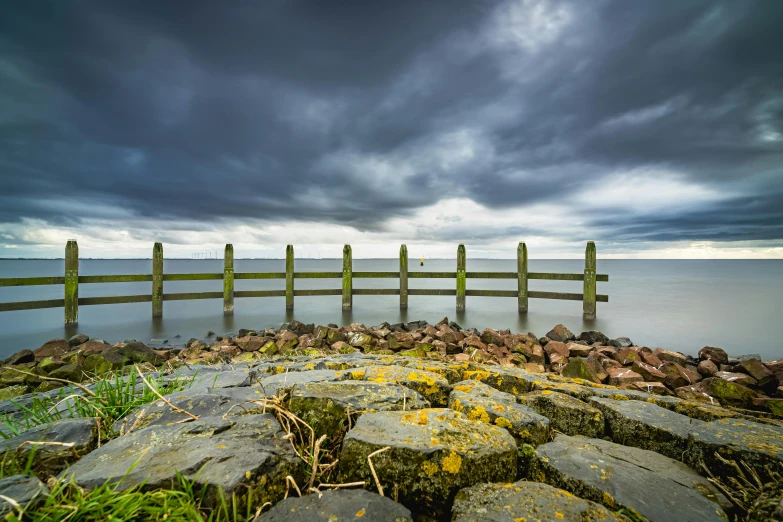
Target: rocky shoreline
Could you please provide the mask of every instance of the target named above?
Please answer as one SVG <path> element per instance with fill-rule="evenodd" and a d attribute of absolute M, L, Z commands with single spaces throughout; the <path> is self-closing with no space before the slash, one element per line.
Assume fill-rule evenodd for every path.
<path fill-rule="evenodd" d="M 34 350 L 23 350 L 6 359 L 0 373 L 0 411 L 7 425 L 22 419 L 35 402 L 47 401 L 63 418 L 21 431 L 3 429 L 2 452 L 18 454 L 25 443 L 41 443 L 32 475 L 0 477 L 0 494 L 36 509 L 51 489 L 38 479 L 72 480 L 86 491 L 110 482 L 119 488 L 177 489 L 178 472 L 204 491 L 203 506 L 210 510 L 224 494 L 257 520 L 671 520 L 674 512 L 677 520 L 776 520 L 783 516 L 783 361 L 731 356 L 718 347 L 703 347 L 695 358 L 661 348 L 639 347 L 626 338 L 610 339 L 596 330 L 576 335 L 560 324 L 543 336 L 505 331 L 464 329 L 445 318 L 433 326 L 419 320 L 404 324 L 318 326 L 292 321 L 279 329 L 241 330 L 234 336 L 213 335 L 158 349 L 135 340 L 111 344 L 82 335 L 48 342 Z M 110 428 L 91 418 L 73 418 L 65 413 L 103 377 L 125 373 L 129 385 L 144 389 L 145 375 L 163 382 L 188 382 L 179 389 L 121 415 Z M 732 482 L 739 470 L 758 483 L 754 500 Z M 2 499 L 1 509 L 12 513 L 14 505 Z"/>

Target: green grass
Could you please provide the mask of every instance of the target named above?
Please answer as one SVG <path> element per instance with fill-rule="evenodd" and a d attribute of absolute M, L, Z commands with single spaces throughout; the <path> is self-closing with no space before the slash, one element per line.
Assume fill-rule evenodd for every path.
<path fill-rule="evenodd" d="M 101 439 L 107 439 L 116 436 L 111 430 L 112 424 L 140 406 L 159 400 L 153 389 L 161 395 L 183 390 L 191 385 L 195 376 L 187 379 L 175 379 L 168 382 L 148 376 L 149 387 L 143 384 L 137 386 L 136 379 L 130 377 L 124 378 L 120 372 L 111 376 L 107 376 L 95 381 L 95 388 L 90 394 L 72 384 L 67 387 L 67 395 L 58 401 L 47 397 L 35 398 L 30 406 L 17 404 L 21 417 L 17 414 L 0 416 L 0 421 L 9 433 L 0 432 L 0 436 L 7 438 L 15 436 L 26 430 L 39 425 L 67 418 L 97 417 L 103 430 Z M 66 411 L 57 411 L 58 402 L 67 405 Z"/>
<path fill-rule="evenodd" d="M 12 522 L 30 521 L 35 522 L 48 522 L 56 520 L 69 520 L 85 522 L 123 522 L 131 520 L 158 520 L 193 522 L 244 522 L 252 519 L 256 514 L 248 508 L 246 512 L 239 512 L 234 501 L 221 495 L 221 504 L 214 509 L 207 509 L 202 504 L 204 496 L 203 491 L 198 491 L 191 481 L 178 474 L 178 484 L 175 490 L 156 489 L 151 491 L 143 491 L 143 486 L 139 486 L 119 492 L 117 485 L 105 484 L 89 491 L 78 486 L 72 482 L 56 481 L 51 483 L 51 495 L 36 505 L 10 515 L 5 519 Z"/>

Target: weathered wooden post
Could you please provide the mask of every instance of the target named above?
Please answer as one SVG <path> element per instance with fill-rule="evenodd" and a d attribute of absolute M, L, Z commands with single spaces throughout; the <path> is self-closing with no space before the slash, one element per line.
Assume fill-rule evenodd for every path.
<path fill-rule="evenodd" d="M 400 287 L 400 310 L 407 310 L 408 306 L 408 254 L 407 247 L 404 243 L 400 248 L 400 266 L 399 264 L 400 277 L 399 281 Z"/>
<path fill-rule="evenodd" d="M 528 280 L 527 276 L 528 272 L 528 254 L 525 242 L 520 242 L 518 246 L 517 255 L 517 260 L 518 268 L 517 272 L 518 278 L 518 307 L 519 313 L 528 313 Z"/>
<path fill-rule="evenodd" d="M 233 315 L 234 311 L 234 265 L 233 244 L 226 244 L 224 254 L 224 272 L 223 276 L 224 286 L 223 292 L 224 304 L 224 315 Z"/>
<path fill-rule="evenodd" d="M 65 324 L 78 324 L 78 267 L 79 263 L 78 248 L 77 240 L 69 240 L 66 245 L 65 254 L 64 295 L 64 320 Z"/>
<path fill-rule="evenodd" d="M 595 319 L 596 315 L 596 251 L 594 241 L 589 241 L 586 248 L 585 259 L 583 298 L 583 319 L 588 320 Z"/>
<path fill-rule="evenodd" d="M 352 251 L 350 245 L 346 244 L 343 251 L 343 262 L 342 285 L 342 311 L 351 311 L 352 307 Z"/>
<path fill-rule="evenodd" d="M 463 244 L 458 245 L 457 260 L 456 285 L 456 311 L 465 311 L 466 273 L 466 259 L 465 248 Z"/>
<path fill-rule="evenodd" d="M 156 242 L 153 249 L 152 272 L 153 279 L 152 284 L 152 317 L 162 317 L 163 309 L 163 248 L 161 243 Z"/>
<path fill-rule="evenodd" d="M 286 287 L 285 291 L 286 297 L 286 310 L 293 310 L 294 306 L 294 249 L 293 245 L 287 245 L 286 252 Z"/>

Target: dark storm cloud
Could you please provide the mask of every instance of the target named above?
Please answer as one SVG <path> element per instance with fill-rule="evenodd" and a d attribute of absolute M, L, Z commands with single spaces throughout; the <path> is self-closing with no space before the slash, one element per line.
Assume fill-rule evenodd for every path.
<path fill-rule="evenodd" d="M 31 218 L 71 227 L 88 218 L 126 224 L 142 218 L 190 222 L 192 231 L 232 220 L 314 220 L 382 231 L 387 221 L 448 198 L 468 198 L 492 208 L 515 208 L 535 203 L 568 201 L 608 176 L 653 166 L 722 195 L 706 207 L 698 202 L 665 214 L 630 217 L 616 212 L 591 212 L 583 217 L 609 241 L 783 239 L 783 50 L 783 5 L 779 2 L 452 2 L 96 2 L 19 2 L 0 6 L 0 224 Z M 487 238 L 536 231 L 523 225 L 501 230 L 466 230 L 462 237 Z"/>

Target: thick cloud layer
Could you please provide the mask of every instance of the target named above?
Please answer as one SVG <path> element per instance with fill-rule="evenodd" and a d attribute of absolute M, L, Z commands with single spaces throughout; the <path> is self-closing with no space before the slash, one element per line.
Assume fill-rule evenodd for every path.
<path fill-rule="evenodd" d="M 783 2 L 690 1 L 336 2 L 212 2 L 208 1 L 116 2 L 93 1 L 15 2 L 0 6 L 0 255 L 59 254 L 65 236 L 91 242 L 95 256 L 135 252 L 133 245 L 161 240 L 187 248 L 224 242 L 338 244 L 348 240 L 382 244 L 408 241 L 434 245 L 465 241 L 491 248 L 529 238 L 554 252 L 564 252 L 590 238 L 604 243 L 601 252 L 627 254 L 700 244 L 737 245 L 746 251 L 783 255 Z"/>

